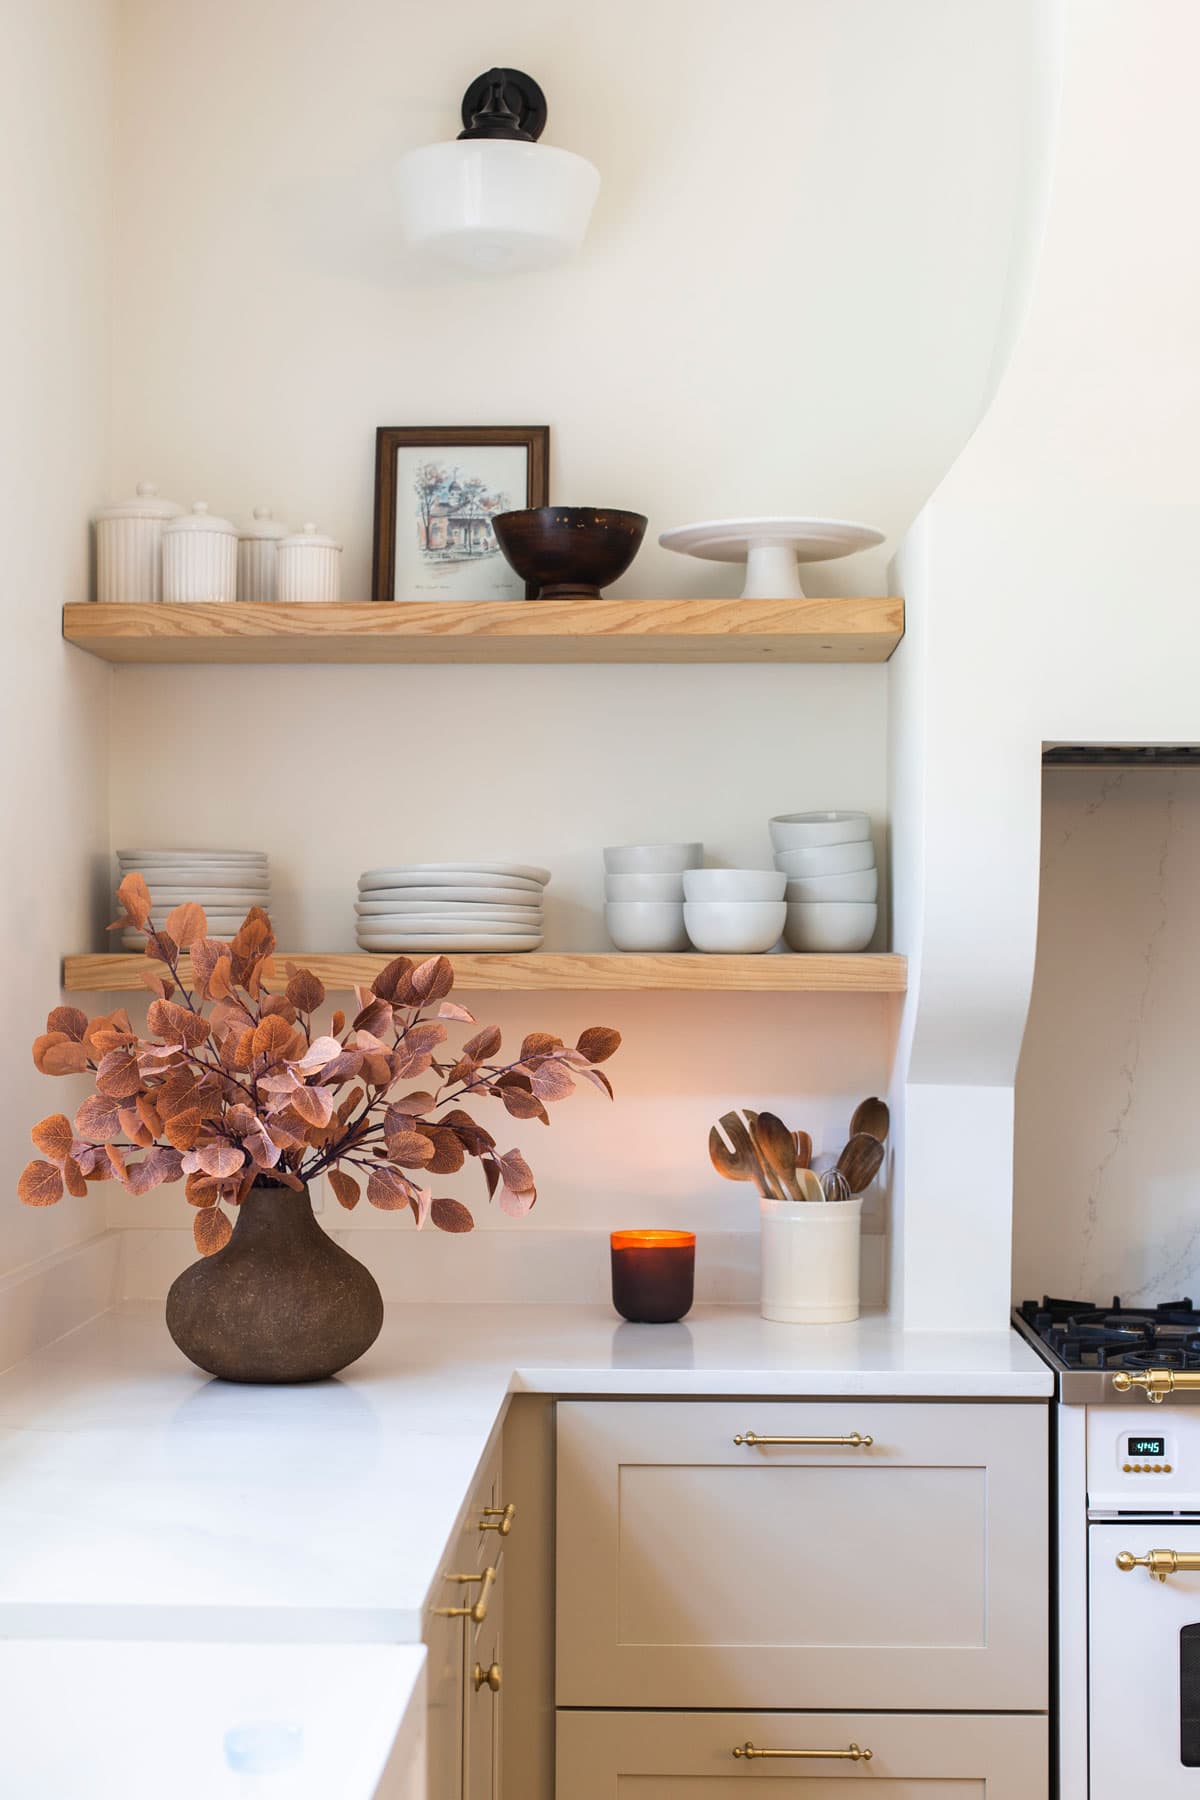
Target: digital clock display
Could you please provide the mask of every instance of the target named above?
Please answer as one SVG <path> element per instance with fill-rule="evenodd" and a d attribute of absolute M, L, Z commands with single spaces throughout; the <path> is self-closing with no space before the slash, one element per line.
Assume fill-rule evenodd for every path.
<path fill-rule="evenodd" d="M 1162 1459 L 1165 1455 L 1165 1438 L 1161 1436 L 1130 1436 L 1127 1441 L 1128 1446 L 1127 1453 L 1129 1457 Z"/>

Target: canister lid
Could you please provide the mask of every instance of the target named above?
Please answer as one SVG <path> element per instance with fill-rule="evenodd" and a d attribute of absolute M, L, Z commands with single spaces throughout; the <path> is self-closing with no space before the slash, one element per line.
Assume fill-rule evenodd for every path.
<path fill-rule="evenodd" d="M 342 546 L 331 537 L 318 532 L 315 523 L 310 521 L 305 523 L 300 532 L 291 534 L 280 540 L 280 547 L 304 547 L 330 549 L 340 551 Z"/>
<path fill-rule="evenodd" d="M 238 535 L 240 540 L 279 540 L 289 535 L 289 527 L 282 522 L 275 519 L 270 508 L 255 507 L 251 522 L 239 529 Z"/>
<path fill-rule="evenodd" d="M 164 529 L 173 533 L 185 531 L 192 532 L 204 532 L 236 536 L 235 528 L 231 521 L 209 514 L 207 502 L 196 502 L 189 513 L 183 513 L 171 519 Z"/>
<path fill-rule="evenodd" d="M 135 497 L 97 509 L 92 516 L 95 521 L 126 518 L 143 518 L 165 520 L 179 516 L 184 510 L 182 506 L 159 496 L 154 483 L 138 482 Z"/>

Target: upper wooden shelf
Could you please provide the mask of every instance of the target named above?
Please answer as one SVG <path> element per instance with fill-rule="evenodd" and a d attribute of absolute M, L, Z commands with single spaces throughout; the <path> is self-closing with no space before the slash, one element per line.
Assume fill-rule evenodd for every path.
<path fill-rule="evenodd" d="M 738 955 L 532 952 L 520 954 L 453 954 L 457 988 L 466 991 L 552 991 L 803 992 L 849 994 L 902 993 L 906 987 L 906 958 L 892 954 L 822 955 L 818 954 Z M 143 954 L 69 955 L 64 962 L 63 986 L 69 992 L 145 990 L 143 976 L 149 964 Z M 390 958 L 366 953 L 279 952 L 275 956 L 281 969 L 289 959 L 313 971 L 332 992 L 368 985 Z"/>
<path fill-rule="evenodd" d="M 432 603 L 250 604 L 67 604 L 63 609 L 63 637 L 83 650 L 116 663 L 554 663 L 689 662 L 876 663 L 888 660 L 904 632 L 904 606 L 899 598 L 777 600 L 709 599 Z"/>

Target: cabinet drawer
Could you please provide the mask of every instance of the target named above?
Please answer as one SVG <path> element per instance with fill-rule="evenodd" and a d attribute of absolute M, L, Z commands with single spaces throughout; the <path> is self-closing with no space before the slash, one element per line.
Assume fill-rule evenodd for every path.
<path fill-rule="evenodd" d="M 867 1800 L 875 1793 L 882 1800 L 1047 1800 L 1048 1748 L 1046 1719 L 1024 1716 L 1008 1718 L 871 1715 L 867 1713 L 817 1714 L 576 1712 L 557 1715 L 557 1793 L 572 1800 L 741 1800 L 763 1780 L 771 1781 L 771 1800 Z M 847 1750 L 852 1744 L 872 1752 L 869 1762 L 818 1758 L 734 1758 L 733 1749 L 749 1742 L 760 1749 Z"/>
<path fill-rule="evenodd" d="M 557 1699 L 559 1706 L 1043 1710 L 1047 1703 L 1048 1601 L 1047 1421 L 1044 1408 L 1015 1405 L 913 1405 L 848 1400 L 829 1403 L 562 1402 L 558 1408 Z M 749 1431 L 764 1437 L 872 1438 L 871 1445 L 734 1443 Z"/>

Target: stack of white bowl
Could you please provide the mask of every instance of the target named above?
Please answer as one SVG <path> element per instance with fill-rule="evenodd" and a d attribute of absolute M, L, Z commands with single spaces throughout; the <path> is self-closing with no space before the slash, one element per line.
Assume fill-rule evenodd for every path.
<path fill-rule="evenodd" d="M 365 951 L 393 953 L 518 952 L 537 950 L 543 942 L 543 889 L 550 879 L 549 869 L 498 861 L 398 865 L 365 871 L 359 878 L 356 911 L 357 943 Z"/>
<path fill-rule="evenodd" d="M 690 944 L 684 920 L 684 871 L 698 869 L 703 857 L 703 844 L 692 843 L 630 845 L 605 848 L 605 922 L 611 941 L 618 950 L 633 952 L 672 952 L 689 950 Z"/>
<path fill-rule="evenodd" d="M 838 953 L 864 951 L 874 936 L 877 921 L 878 876 L 868 814 L 862 812 L 822 811 L 775 816 L 769 823 L 776 868 L 787 875 L 785 941 L 793 951 Z"/>
<path fill-rule="evenodd" d="M 265 853 L 239 850 L 161 850 L 123 849 L 118 851 L 119 881 L 132 872 L 141 872 L 151 893 L 153 924 L 162 929 L 169 911 L 182 902 L 197 902 L 205 911 L 209 936 L 227 941 L 234 935 L 252 906 L 270 909 L 271 899 L 268 859 Z M 121 939 L 123 949 L 141 950 L 146 940 L 141 932 L 126 929 Z"/>
<path fill-rule="evenodd" d="M 784 932 L 787 910 L 785 900 L 786 874 L 759 869 L 692 869 L 684 872 L 684 923 L 693 948 L 708 953 L 753 954 L 771 950 Z"/>

